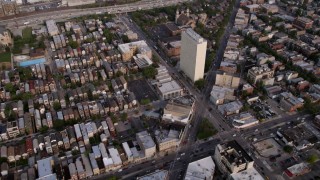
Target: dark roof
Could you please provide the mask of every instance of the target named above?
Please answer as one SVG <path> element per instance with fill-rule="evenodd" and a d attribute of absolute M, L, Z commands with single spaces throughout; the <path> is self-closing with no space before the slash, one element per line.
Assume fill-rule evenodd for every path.
<path fill-rule="evenodd" d="M 0 34 L 1 34 L 6 30 L 5 26 L 0 26 Z"/>
<path fill-rule="evenodd" d="M 166 37 L 159 39 L 164 43 L 168 43 L 172 42 L 179 41 L 181 40 L 181 36 L 172 36 L 170 37 Z"/>
<path fill-rule="evenodd" d="M 250 162 L 253 161 L 253 160 L 241 146 L 237 141 L 233 140 L 234 141 L 230 141 L 226 143 L 225 144 L 226 147 L 230 147 L 234 149 L 238 154 L 242 154 L 241 155 L 240 159 L 238 156 L 238 160 L 243 159 L 242 162 L 246 162 L 246 161 Z M 230 157 L 229 159 L 227 155 L 226 158 L 227 158 L 229 162 L 233 162 L 234 160 L 234 158 L 230 156 Z"/>
<path fill-rule="evenodd" d="M 178 26 L 175 24 L 171 22 L 172 23 L 166 23 L 165 26 L 169 31 L 176 31 L 180 30 Z"/>
<path fill-rule="evenodd" d="M 7 128 L 6 124 L 0 124 L 0 133 L 3 134 L 1 133 L 6 133 L 7 132 Z"/>

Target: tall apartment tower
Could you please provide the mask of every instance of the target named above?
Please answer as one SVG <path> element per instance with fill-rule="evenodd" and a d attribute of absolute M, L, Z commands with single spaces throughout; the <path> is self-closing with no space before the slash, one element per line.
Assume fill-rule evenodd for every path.
<path fill-rule="evenodd" d="M 207 45 L 207 41 L 190 28 L 182 32 L 181 44 L 180 61 L 180 69 L 194 82 L 198 80 L 203 78 L 204 74 L 205 62 Z"/>

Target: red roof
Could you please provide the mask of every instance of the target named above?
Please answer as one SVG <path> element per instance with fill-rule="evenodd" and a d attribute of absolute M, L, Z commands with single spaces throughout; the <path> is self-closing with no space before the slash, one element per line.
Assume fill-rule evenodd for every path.
<path fill-rule="evenodd" d="M 293 177 L 293 175 L 288 169 L 284 171 L 289 177 Z"/>
<path fill-rule="evenodd" d="M 27 151 L 29 151 L 33 150 L 33 143 L 31 138 L 27 138 L 26 141 L 26 147 Z"/>

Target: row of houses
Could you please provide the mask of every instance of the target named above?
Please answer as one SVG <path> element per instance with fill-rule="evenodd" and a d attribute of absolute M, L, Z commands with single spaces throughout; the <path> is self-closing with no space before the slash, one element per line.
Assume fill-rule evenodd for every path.
<path fill-rule="evenodd" d="M 129 93 L 129 94 L 123 97 L 122 95 L 117 96 L 114 98 L 106 98 L 105 100 L 95 101 L 81 101 L 75 104 L 71 107 L 66 107 L 65 99 L 64 98 L 60 101 L 48 100 L 48 96 L 45 95 L 43 99 L 39 101 L 40 107 L 35 109 L 34 103 L 31 99 L 28 101 L 27 106 L 29 108 L 29 112 L 24 112 L 24 106 L 22 101 L 17 101 L 19 102 L 14 104 L 19 107 L 12 109 L 17 112 L 18 120 L 11 121 L 4 124 L 0 124 L 1 129 L 0 136 L 1 140 L 4 141 L 17 136 L 20 134 L 31 134 L 38 131 L 43 127 L 53 127 L 54 121 L 58 121 L 60 120 L 64 121 L 85 119 L 89 119 L 95 116 L 103 116 L 110 112 L 113 113 L 121 111 L 125 111 L 136 106 L 137 104 L 136 100 L 134 97 L 133 93 Z M 57 101 L 62 108 L 61 110 L 55 110 L 51 108 L 51 110 L 47 110 L 46 106 L 52 106 Z M 1 114 L 2 118 L 6 117 L 5 113 L 6 108 L 6 104 L 2 102 L 1 107 Z M 74 99 L 75 100 L 73 96 L 69 96 L 73 103 Z M 12 107 L 12 102 L 9 107 Z"/>
<path fill-rule="evenodd" d="M 1 150 L 0 154 L 2 158 L 7 158 L 9 163 L 21 160 L 21 158 L 26 159 L 31 156 L 35 154 L 40 153 L 44 151 L 48 154 L 59 154 L 59 150 L 71 150 L 84 152 L 85 150 L 84 146 L 90 145 L 89 138 L 96 136 L 100 137 L 100 142 L 106 143 L 111 136 L 116 136 L 116 132 L 113 124 L 110 118 L 107 118 L 106 121 L 91 122 L 85 123 L 76 124 L 65 129 L 60 132 L 50 133 L 47 135 L 38 135 L 37 137 L 33 138 L 30 137 L 26 138 L 25 143 L 21 143 L 14 146 L 14 145 L 6 147 L 5 145 L 1 146 Z"/>

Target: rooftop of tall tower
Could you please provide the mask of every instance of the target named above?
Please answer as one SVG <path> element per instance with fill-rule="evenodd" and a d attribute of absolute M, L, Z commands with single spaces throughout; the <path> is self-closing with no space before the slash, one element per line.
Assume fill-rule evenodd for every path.
<path fill-rule="evenodd" d="M 185 33 L 189 35 L 190 38 L 191 36 L 191 38 L 199 43 L 202 43 L 206 41 L 204 38 L 203 38 L 198 34 L 191 28 L 189 28 L 185 30 Z"/>

